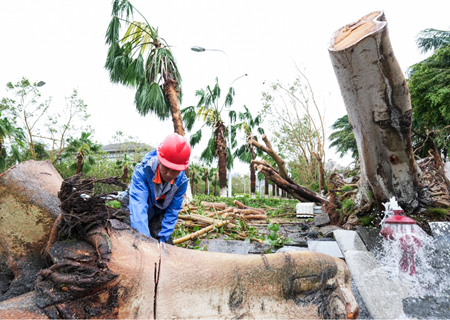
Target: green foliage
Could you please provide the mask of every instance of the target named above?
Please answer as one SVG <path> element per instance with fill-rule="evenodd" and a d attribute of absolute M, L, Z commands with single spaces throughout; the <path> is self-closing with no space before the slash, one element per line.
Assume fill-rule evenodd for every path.
<path fill-rule="evenodd" d="M 353 190 L 353 187 L 346 185 L 344 187 L 340 188 L 340 191 L 343 192 L 347 192 Z"/>
<path fill-rule="evenodd" d="M 354 202 L 347 198 L 342 201 L 342 208 L 344 211 L 345 212 L 349 212 L 353 209 L 355 204 L 354 203 Z"/>
<path fill-rule="evenodd" d="M 431 207 L 427 208 L 427 213 L 431 216 L 433 216 L 437 218 L 444 218 L 446 217 L 450 214 L 450 210 L 449 209 L 437 208 L 436 208 Z"/>
<path fill-rule="evenodd" d="M 438 49 L 444 46 L 450 45 L 450 31 L 439 30 L 431 28 L 421 31 L 417 37 L 416 42 L 417 47 L 420 49 L 423 54 L 429 51 Z"/>
<path fill-rule="evenodd" d="M 119 201 L 115 200 L 110 200 L 112 201 L 106 201 L 105 204 L 109 206 L 114 208 L 119 209 L 121 208 L 121 203 Z"/>
<path fill-rule="evenodd" d="M 285 244 L 289 244 L 294 243 L 292 239 L 281 234 L 278 234 L 279 229 L 279 225 L 271 223 L 268 225 L 268 229 L 270 232 L 264 241 L 264 243 L 270 245 L 269 251 L 274 247 L 280 247 L 284 245 Z"/>
<path fill-rule="evenodd" d="M 413 146 L 420 156 L 426 156 L 429 149 L 435 149 L 438 153 L 442 152 L 447 155 L 450 150 L 450 131 L 448 125 L 450 122 L 450 32 L 431 29 L 422 31 L 418 46 L 425 51 L 435 49 L 434 53 L 428 58 L 410 67 L 409 72 L 408 85 L 410 90 L 412 110 L 413 110 Z"/>
<path fill-rule="evenodd" d="M 235 200 L 237 200 L 245 205 L 250 207 L 261 208 L 271 208 L 276 209 L 267 212 L 269 216 L 290 212 L 294 212 L 295 207 L 298 202 L 297 200 L 284 200 L 268 198 L 252 198 L 248 195 L 241 197 L 227 198 L 229 197 L 217 197 L 210 195 L 199 194 L 194 197 L 192 202 L 194 206 L 199 206 L 201 201 L 212 202 L 224 202 L 228 206 L 235 206 L 233 202 Z"/>
<path fill-rule="evenodd" d="M 376 216 L 377 215 L 373 215 L 369 216 L 363 216 L 358 218 L 362 226 L 373 226 L 373 222 Z"/>
<path fill-rule="evenodd" d="M 358 159 L 358 152 L 356 140 L 349 122 L 348 114 L 335 121 L 331 127 L 332 130 L 337 130 L 330 134 L 329 139 L 332 142 L 329 147 L 335 147 L 341 158 L 347 153 L 350 153 L 353 159 Z"/>
<path fill-rule="evenodd" d="M 91 141 L 89 138 L 93 132 L 82 132 L 80 138 L 76 139 L 72 137 L 68 139 L 68 146 L 65 151 L 65 154 L 63 154 L 63 158 L 76 157 L 78 162 L 73 163 L 72 168 L 76 169 L 80 158 L 82 162 L 81 171 L 85 173 L 89 172 L 95 164 L 95 157 L 91 154 L 101 151 L 101 145 Z"/>
<path fill-rule="evenodd" d="M 111 82 L 117 83 L 136 88 L 135 100 L 136 108 L 141 115 L 152 113 L 156 114 L 160 119 L 167 119 L 170 115 L 170 104 L 163 90 L 163 86 L 175 84 L 180 102 L 182 97 L 181 78 L 175 59 L 168 44 L 159 35 L 157 29 L 151 26 L 145 18 L 129 1 L 121 0 L 113 0 L 112 18 L 107 30 L 105 42 L 109 46 L 105 67 L 109 72 Z M 135 10 L 145 22 L 131 21 Z M 128 29 L 120 39 L 120 32 L 122 21 Z"/>

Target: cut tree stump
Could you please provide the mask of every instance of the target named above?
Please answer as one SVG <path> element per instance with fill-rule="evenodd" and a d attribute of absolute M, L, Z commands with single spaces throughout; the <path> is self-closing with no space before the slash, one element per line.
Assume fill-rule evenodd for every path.
<path fill-rule="evenodd" d="M 418 207 L 418 192 L 420 188 L 418 176 L 418 168 L 415 162 L 411 140 L 411 131 L 412 115 L 409 91 L 406 81 L 393 52 L 389 37 L 386 18 L 382 10 L 368 14 L 357 21 L 341 28 L 333 34 L 328 50 L 357 144 L 361 167 L 361 177 L 356 203 L 359 208 L 371 201 L 372 192 L 378 208 L 377 222 L 381 221 L 384 209 L 383 204 L 394 196 L 405 211 L 410 213 Z"/>

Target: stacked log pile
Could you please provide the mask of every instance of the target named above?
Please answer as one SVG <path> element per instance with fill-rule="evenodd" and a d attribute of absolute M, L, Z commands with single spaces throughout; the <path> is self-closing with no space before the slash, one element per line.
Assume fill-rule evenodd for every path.
<path fill-rule="evenodd" d="M 209 233 L 214 234 L 218 232 L 219 228 L 223 228 L 229 232 L 223 232 L 228 235 L 233 234 L 236 239 L 244 240 L 248 238 L 252 241 L 256 241 L 262 243 L 262 240 L 249 237 L 246 231 L 250 221 L 261 221 L 266 222 L 268 217 L 265 209 L 249 207 L 240 202 L 235 199 L 234 203 L 237 207 L 226 207 L 226 203 L 221 203 L 201 202 L 200 207 L 186 206 L 179 212 L 177 226 L 182 226 L 188 229 L 192 233 L 174 240 L 174 244 L 178 244 L 195 239 L 202 235 Z M 236 221 L 239 220 L 239 228 L 237 228 Z"/>

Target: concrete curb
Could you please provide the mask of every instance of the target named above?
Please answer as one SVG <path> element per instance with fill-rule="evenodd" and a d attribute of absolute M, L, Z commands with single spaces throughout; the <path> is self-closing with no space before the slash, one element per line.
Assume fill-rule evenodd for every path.
<path fill-rule="evenodd" d="M 410 290 L 409 285 L 399 281 L 393 281 L 389 280 L 386 272 L 382 270 L 372 253 L 367 250 L 358 234 L 354 231 L 336 230 L 334 236 L 340 248 L 363 301 L 372 317 L 375 319 L 391 319 L 406 318 L 404 314 L 402 300 L 407 297 Z"/>

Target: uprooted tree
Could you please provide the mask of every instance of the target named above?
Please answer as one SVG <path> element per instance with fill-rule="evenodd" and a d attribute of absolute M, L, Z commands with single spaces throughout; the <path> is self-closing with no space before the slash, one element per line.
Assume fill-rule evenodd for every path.
<path fill-rule="evenodd" d="M 149 319 L 182 318 L 187 319 L 227 317 L 240 318 L 244 316 L 255 318 L 271 317 L 275 314 L 288 315 L 293 318 L 358 318 L 359 308 L 350 289 L 350 273 L 344 261 L 324 254 L 300 251 L 267 255 L 228 255 L 184 249 L 162 243 L 139 233 L 124 222 L 129 212 L 111 207 L 106 203 L 114 194 L 103 191 L 103 185 L 125 187 L 118 177 L 96 180 L 78 175 L 68 178 L 61 183 L 61 179 L 50 163 L 29 161 L 12 168 L 2 175 L 0 204 L 17 209 L 8 211 L 4 217 L 11 233 L 0 233 L 0 260 L 5 259 L 12 268 L 17 261 L 24 262 L 21 270 L 15 268 L 16 281 L 32 284 L 21 292 L 7 292 L 7 300 L 0 303 L 0 319 L 47 318 L 118 319 L 143 318 Z M 43 261 L 42 250 L 48 264 L 28 272 L 27 280 L 21 279 L 28 263 L 33 257 Z M 20 184 L 28 171 L 30 180 L 26 187 L 12 188 L 7 186 Z M 29 210 L 32 223 L 24 224 L 20 217 L 26 216 Z M 23 225 L 30 225 L 32 233 Z M 44 249 L 44 239 L 48 239 L 47 245 Z"/>
<path fill-rule="evenodd" d="M 277 170 L 267 162 L 263 160 L 263 161 L 252 160 L 252 164 L 257 166 L 257 169 L 261 172 L 277 185 L 280 188 L 290 194 L 296 199 L 303 202 L 315 202 L 320 204 L 327 203 L 326 198 L 321 195 L 302 186 L 294 182 L 288 175 L 284 160 L 276 153 L 266 135 L 263 135 L 262 138 L 266 146 L 263 145 L 252 139 L 249 140 L 249 143 L 266 153 L 275 161 L 279 169 Z"/>

